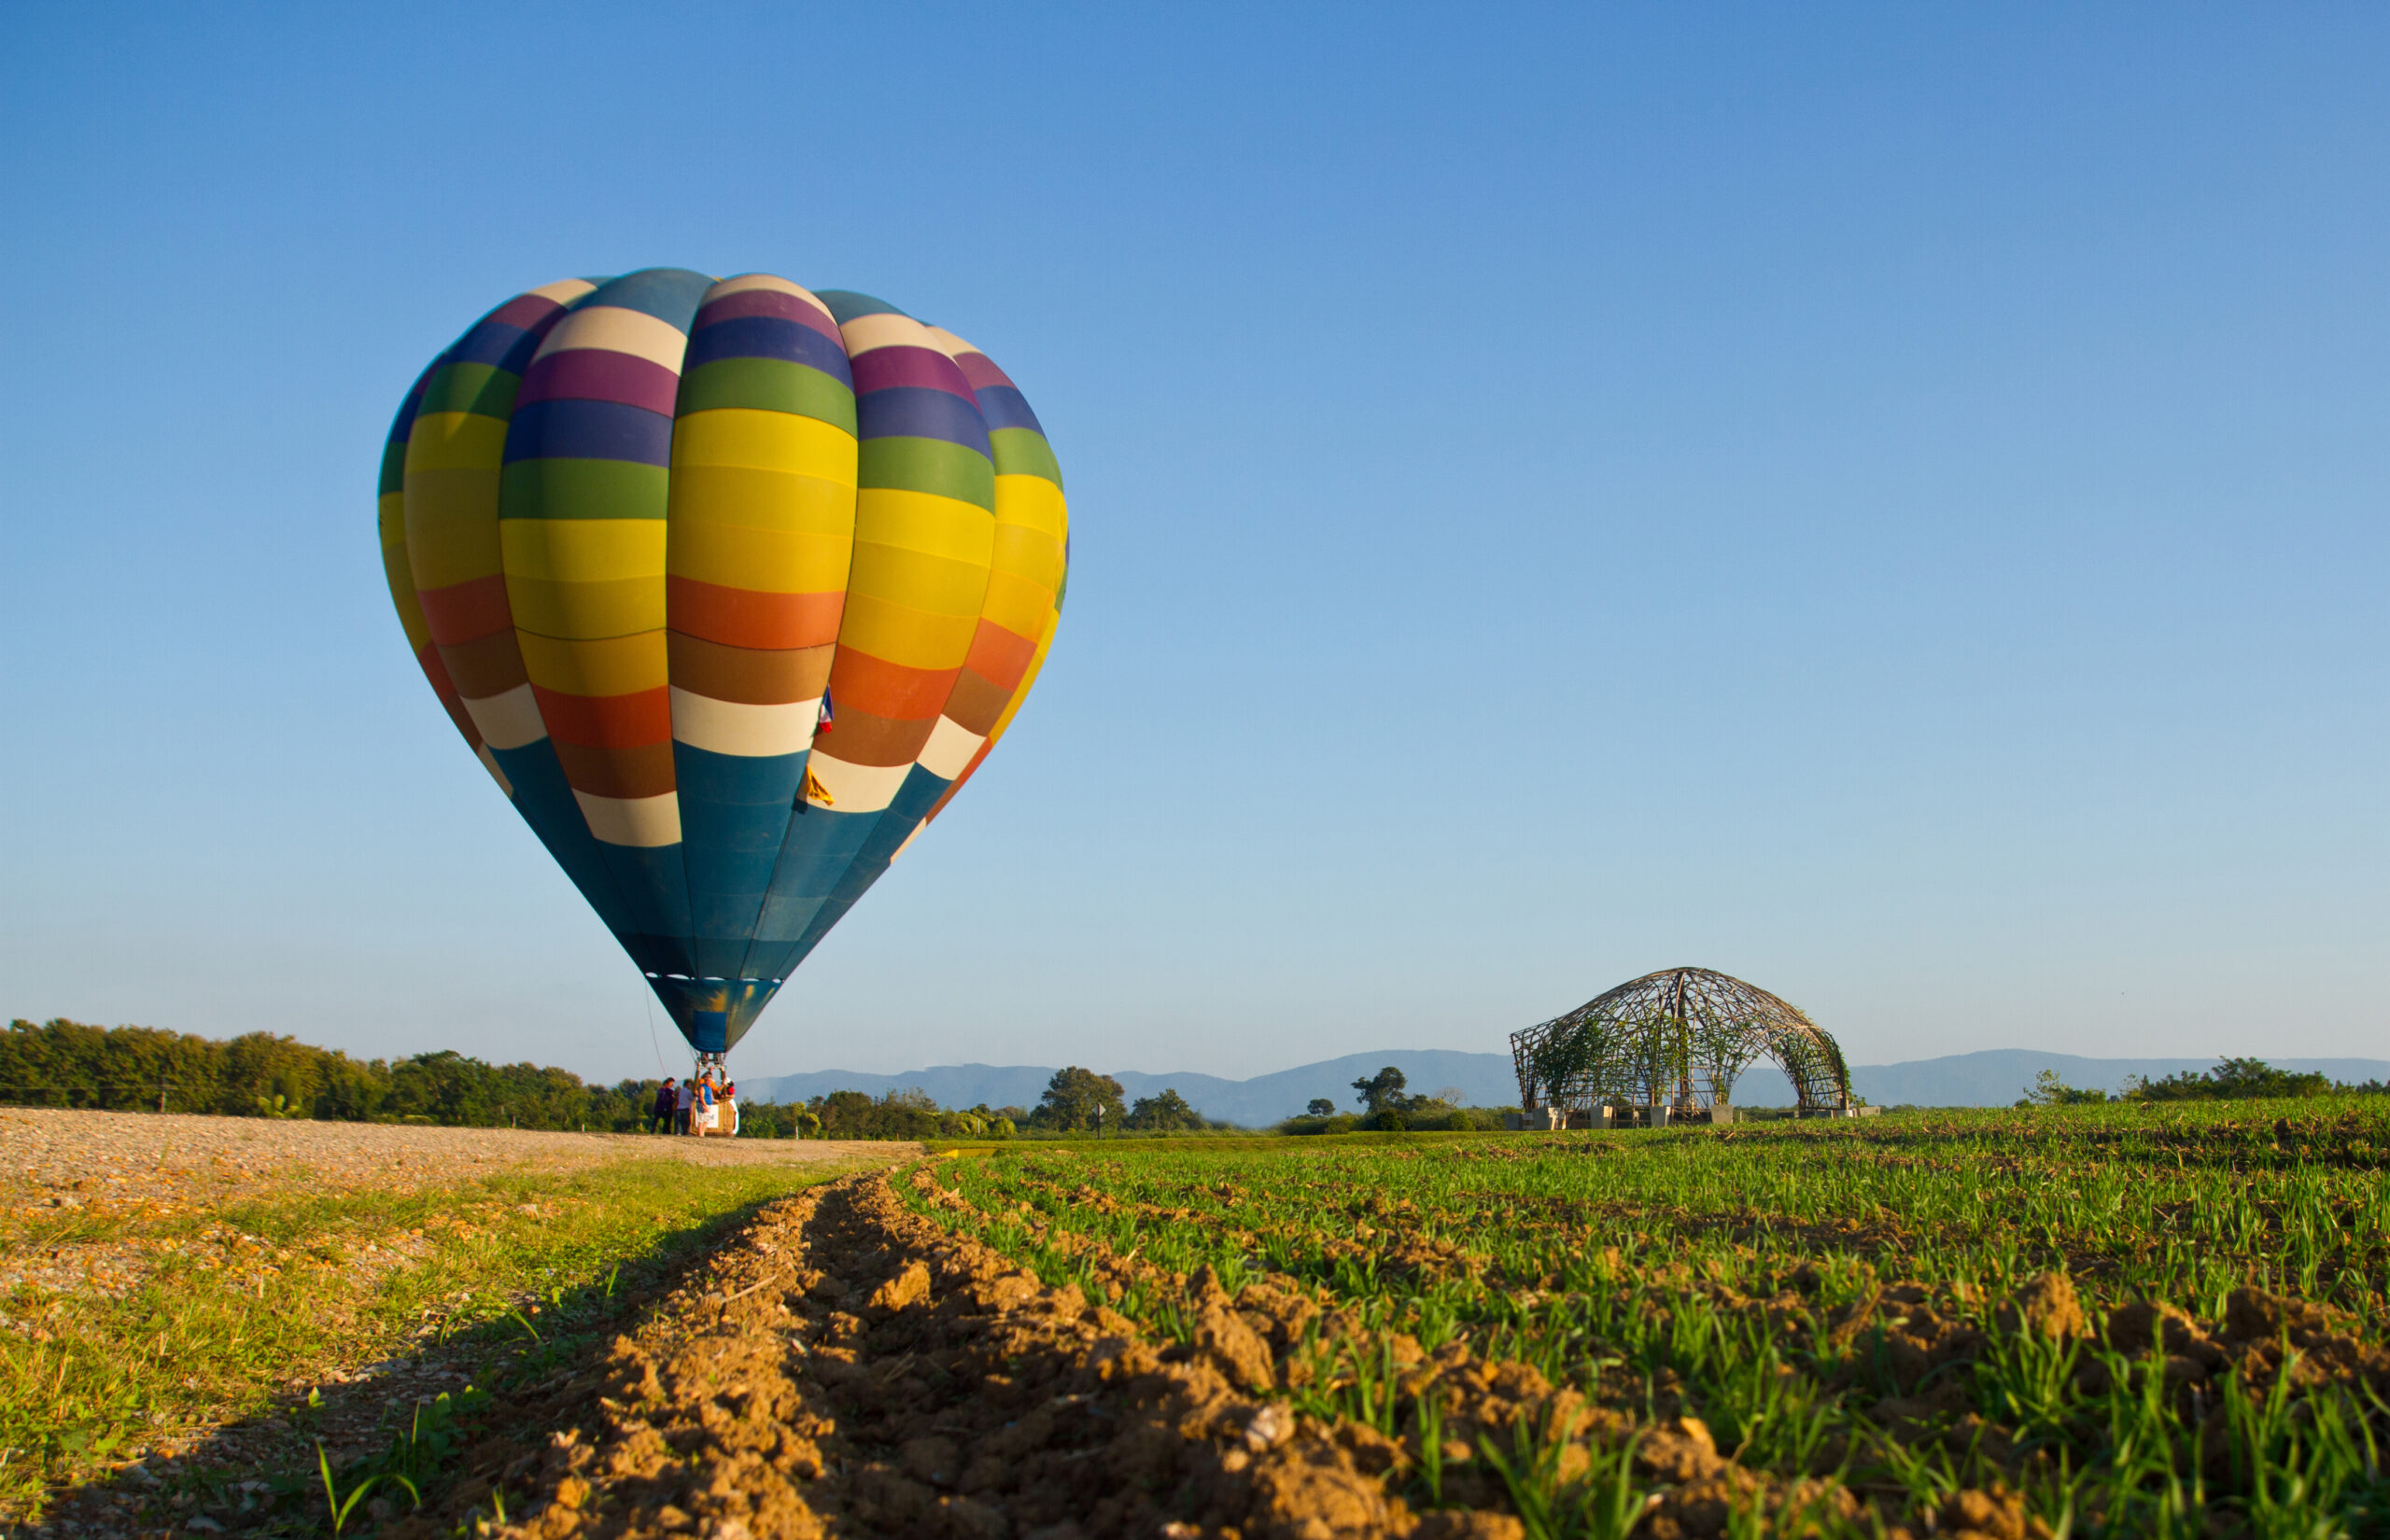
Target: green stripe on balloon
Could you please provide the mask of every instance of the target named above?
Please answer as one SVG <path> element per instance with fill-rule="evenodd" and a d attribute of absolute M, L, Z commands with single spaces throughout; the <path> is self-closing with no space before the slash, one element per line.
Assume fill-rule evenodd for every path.
<path fill-rule="evenodd" d="M 996 474 L 1021 474 L 1041 477 L 1061 485 L 1059 464 L 1048 442 L 1042 434 L 1024 428 L 993 429 L 990 436 L 994 454 Z"/>
<path fill-rule="evenodd" d="M 853 435 L 857 430 L 854 393 L 842 382 L 808 366 L 785 360 L 759 357 L 732 357 L 703 364 L 682 378 L 676 414 L 684 415 L 708 410 L 742 409 L 773 411 L 816 418 Z"/>
<path fill-rule="evenodd" d="M 668 508 L 668 472 L 666 468 L 615 460 L 555 458 L 518 461 L 504 468 L 501 489 L 500 519 L 664 519 Z"/>
<path fill-rule="evenodd" d="M 864 440 L 859 446 L 859 485 L 864 488 L 888 488 L 942 496 L 993 511 L 995 472 L 991 461 L 972 449 L 944 441 L 907 437 Z"/>

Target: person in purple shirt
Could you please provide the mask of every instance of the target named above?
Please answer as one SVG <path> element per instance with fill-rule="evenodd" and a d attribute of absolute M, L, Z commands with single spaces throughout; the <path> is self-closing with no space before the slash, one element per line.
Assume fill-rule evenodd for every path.
<path fill-rule="evenodd" d="M 653 1131 L 668 1132 L 672 1130 L 674 1117 L 677 1108 L 677 1083 L 672 1077 L 666 1077 L 656 1091 L 652 1109 Z"/>

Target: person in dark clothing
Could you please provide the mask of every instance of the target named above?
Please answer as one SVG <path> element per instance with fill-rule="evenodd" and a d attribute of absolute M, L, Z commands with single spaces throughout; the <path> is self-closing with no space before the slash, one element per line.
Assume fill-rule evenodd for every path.
<path fill-rule="evenodd" d="M 668 1132 L 671 1130 L 677 1104 L 677 1083 L 672 1077 L 666 1077 L 656 1091 L 652 1110 L 653 1131 Z"/>

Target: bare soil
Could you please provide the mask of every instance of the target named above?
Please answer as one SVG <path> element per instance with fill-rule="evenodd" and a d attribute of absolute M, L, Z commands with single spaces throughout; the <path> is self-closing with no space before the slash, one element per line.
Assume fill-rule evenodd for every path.
<path fill-rule="evenodd" d="M 490 1175 L 513 1166 L 553 1170 L 635 1157 L 669 1157 L 712 1164 L 749 1163 L 813 1164 L 891 1155 L 902 1147 L 877 1143 L 579 1133 L 32 1108 L 0 1108 L 0 1188 L 13 1203 L 59 1201 L 52 1206 L 192 1202 L 272 1196 L 299 1187 L 403 1190 Z"/>

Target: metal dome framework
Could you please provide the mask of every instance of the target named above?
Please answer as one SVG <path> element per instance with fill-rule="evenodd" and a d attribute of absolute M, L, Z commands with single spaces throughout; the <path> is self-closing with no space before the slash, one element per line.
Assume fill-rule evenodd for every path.
<path fill-rule="evenodd" d="M 1834 1039 L 1792 1003 L 1743 981 L 1709 970 L 1680 967 L 1652 973 L 1612 988 L 1572 1012 L 1511 1035 L 1524 1111 L 1543 1105 L 1573 1110 L 1622 1105 L 1668 1108 L 1679 1114 L 1730 1104 L 1733 1084 L 1751 1063 L 1763 1057 L 1774 1061 L 1792 1083 L 1801 1113 L 1847 1113 L 1852 1105 L 1847 1064 Z"/>

